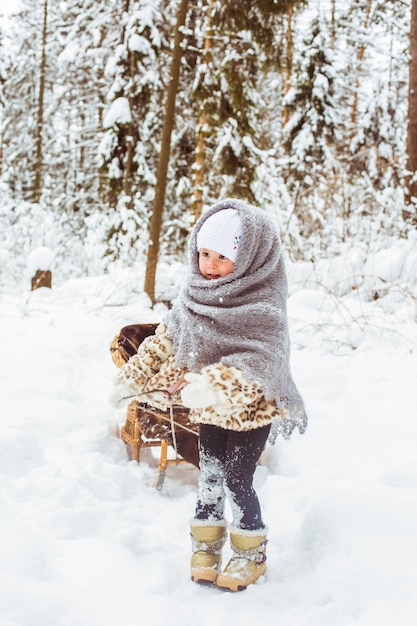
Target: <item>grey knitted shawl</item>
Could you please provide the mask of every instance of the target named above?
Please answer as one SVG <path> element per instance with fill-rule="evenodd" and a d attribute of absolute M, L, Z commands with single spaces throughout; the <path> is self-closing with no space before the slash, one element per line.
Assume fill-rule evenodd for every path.
<path fill-rule="evenodd" d="M 248 382 L 258 381 L 267 400 L 275 402 L 277 407 L 288 410 L 287 418 L 276 420 L 272 427 L 270 440 L 274 441 L 279 432 L 287 439 L 296 426 L 303 433 L 307 425 L 307 418 L 302 398 L 292 378 L 289 361 L 290 349 L 287 314 L 287 279 L 278 233 L 272 221 L 264 211 L 238 199 L 227 199 L 214 205 L 201 216 L 192 233 L 189 244 L 189 271 L 184 285 L 167 317 L 168 334 L 173 341 L 177 364 L 195 372 L 210 364 L 219 363 L 240 368 Z M 199 273 L 196 241 L 198 232 L 205 220 L 212 214 L 226 208 L 232 208 L 238 211 L 242 222 L 242 236 L 233 272 L 224 277 L 208 281 Z"/>

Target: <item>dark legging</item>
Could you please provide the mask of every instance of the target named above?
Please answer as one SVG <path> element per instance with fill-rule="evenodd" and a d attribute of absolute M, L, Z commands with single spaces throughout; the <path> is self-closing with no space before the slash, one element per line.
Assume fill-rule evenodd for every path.
<path fill-rule="evenodd" d="M 266 443 L 270 429 L 270 425 L 244 432 L 232 431 L 209 425 L 201 424 L 199 440 L 200 450 L 200 466 L 199 489 L 195 517 L 200 520 L 217 521 L 224 521 L 224 511 L 226 494 L 229 498 L 233 517 L 233 525 L 244 530 L 256 530 L 264 528 L 259 501 L 253 486 L 253 478 L 258 461 Z"/>

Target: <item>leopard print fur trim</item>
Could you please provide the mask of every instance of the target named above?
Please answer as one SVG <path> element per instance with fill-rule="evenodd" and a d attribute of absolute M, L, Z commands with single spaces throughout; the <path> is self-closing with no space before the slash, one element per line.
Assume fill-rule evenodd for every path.
<path fill-rule="evenodd" d="M 207 378 L 210 385 L 220 393 L 224 410 L 220 413 L 218 408 L 209 407 L 202 409 L 194 409 L 190 411 L 190 422 L 209 424 L 236 431 L 246 431 L 268 425 L 278 418 L 285 419 L 285 414 L 276 408 L 274 403 L 267 402 L 258 383 L 246 381 L 240 369 L 217 363 L 204 368 L 201 373 Z M 162 410 L 168 410 L 172 403 L 181 405 L 181 395 L 177 393 L 170 397 L 154 390 L 167 390 L 187 371 L 183 368 L 177 368 L 172 343 L 166 334 L 166 325 L 161 324 L 154 335 L 145 339 L 139 347 L 137 355 L 134 355 L 122 369 L 120 374 L 129 384 L 133 383 L 142 394 L 141 401 Z"/>

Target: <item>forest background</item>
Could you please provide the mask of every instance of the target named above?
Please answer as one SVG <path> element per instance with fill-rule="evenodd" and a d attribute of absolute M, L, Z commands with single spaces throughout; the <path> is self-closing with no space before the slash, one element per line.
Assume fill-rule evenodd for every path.
<path fill-rule="evenodd" d="M 411 0 L 258 0 L 196 0 L 21 0 L 0 34 L 0 110 L 1 166 L 0 207 L 0 289 L 20 285 L 30 254 L 40 247 L 50 250 L 55 283 L 69 278 L 97 275 L 122 267 L 147 266 L 145 288 L 153 303 L 159 296 L 154 284 L 157 259 L 184 262 L 187 237 L 197 216 L 209 205 L 225 196 L 238 196 L 263 207 L 277 221 L 288 259 L 315 265 L 324 257 L 338 256 L 347 245 L 363 254 L 415 233 L 415 208 L 406 184 L 410 177 L 408 145 Z"/>
<path fill-rule="evenodd" d="M 417 169 L 417 107 L 416 36 L 417 0 L 312 0 L 308 2 L 228 0 L 0 0 L 11 15 L 0 21 L 0 309 L 2 358 L 0 362 L 0 626 L 109 626 L 152 622 L 153 626 L 219 625 L 410 626 L 417 624 L 417 483 L 415 385 L 417 377 L 417 236 L 412 175 Z M 192 585 L 189 579 L 189 524 L 197 493 L 198 469 L 188 466 L 170 467 L 161 491 L 152 488 L 158 471 L 158 448 L 146 449 L 140 463 L 130 460 L 120 434 L 127 412 L 108 407 L 107 400 L 116 371 L 108 344 L 124 324 L 161 321 L 184 278 L 186 240 L 198 213 L 225 195 L 237 195 L 262 206 L 280 228 L 288 275 L 292 370 L 309 412 L 308 432 L 268 447 L 256 472 L 255 483 L 269 528 L 267 577 L 238 596 Z M 160 230 L 155 294 L 144 292 L 151 259 L 150 230 Z M 30 289 L 38 260 L 52 270 L 52 288 Z"/>

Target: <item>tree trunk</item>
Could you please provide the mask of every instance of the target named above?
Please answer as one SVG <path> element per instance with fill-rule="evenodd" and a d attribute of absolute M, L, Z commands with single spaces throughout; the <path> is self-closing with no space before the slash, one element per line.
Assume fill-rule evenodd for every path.
<path fill-rule="evenodd" d="M 155 301 L 155 280 L 160 244 L 160 236 L 165 198 L 168 166 L 170 154 L 171 137 L 175 119 L 175 104 L 178 87 L 182 53 L 181 45 L 183 38 L 183 32 L 188 6 L 188 0 L 180 0 L 177 14 L 174 38 L 174 46 L 170 74 L 162 133 L 160 156 L 158 164 L 155 193 L 149 229 L 149 241 L 144 289 L 154 305 Z"/>
<path fill-rule="evenodd" d="M 405 199 L 408 206 L 403 212 L 403 218 L 412 220 L 413 224 L 417 225 L 417 213 L 416 209 L 417 205 L 417 0 L 412 0 L 411 13 L 410 44 L 409 50 L 410 54 L 409 71 L 408 108 L 407 154 L 407 175 L 405 183 Z"/>
<path fill-rule="evenodd" d="M 336 32 L 336 1 L 332 0 L 331 7 L 331 46 L 333 50 L 335 46 Z"/>
<path fill-rule="evenodd" d="M 134 108 L 134 97 L 130 94 L 128 98 L 131 112 L 132 112 L 132 118 L 125 135 L 126 151 L 123 190 L 125 196 L 130 197 L 126 204 L 131 208 L 133 205 L 133 201 L 131 196 L 133 172 L 133 160 L 135 147 L 133 114 Z M 132 49 L 130 52 L 130 64 L 129 69 L 131 82 L 135 85 L 136 67 L 136 53 Z"/>
<path fill-rule="evenodd" d="M 292 29 L 293 9 L 292 5 L 290 3 L 287 10 L 287 19 L 286 42 L 286 54 L 285 71 L 284 94 L 286 95 L 290 89 L 291 83 L 292 72 L 293 58 L 293 33 Z M 289 114 L 288 107 L 284 105 L 283 112 L 283 125 L 285 126 L 289 120 Z"/>
<path fill-rule="evenodd" d="M 38 99 L 37 121 L 35 131 L 35 154 L 34 173 L 35 173 L 32 197 L 32 201 L 36 203 L 40 202 L 42 183 L 42 170 L 43 166 L 42 161 L 43 160 L 42 145 L 44 107 L 46 63 L 46 50 L 47 28 L 48 4 L 47 0 L 44 0 L 44 18 L 43 23 L 41 60 L 40 71 Z"/>
<path fill-rule="evenodd" d="M 357 121 L 358 105 L 360 81 L 360 78 L 362 70 L 362 64 L 366 48 L 364 38 L 368 30 L 372 4 L 372 0 L 368 0 L 366 15 L 364 24 L 362 41 L 361 41 L 357 57 L 357 63 L 356 76 L 351 114 L 351 128 L 350 141 L 352 141 L 356 131 Z"/>
<path fill-rule="evenodd" d="M 206 152 L 206 145 L 207 127 L 209 123 L 209 118 L 204 108 L 204 102 L 200 104 L 200 110 L 198 120 L 195 159 L 194 196 L 194 215 L 196 220 L 200 217 L 202 209 L 204 176 L 205 172 Z M 212 13 L 215 0 L 210 0 L 207 10 L 207 21 L 203 55 L 202 60 L 206 68 L 210 68 L 212 61 L 213 31 L 212 20 Z"/>

